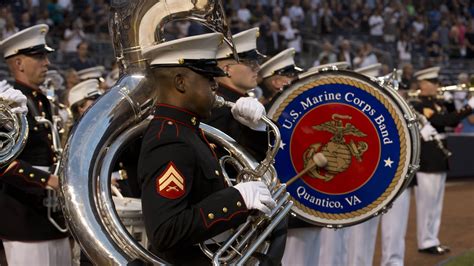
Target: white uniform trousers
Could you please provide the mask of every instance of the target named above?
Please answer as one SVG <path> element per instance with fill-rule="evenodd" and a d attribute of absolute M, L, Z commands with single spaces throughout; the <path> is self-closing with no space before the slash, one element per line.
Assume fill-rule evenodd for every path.
<path fill-rule="evenodd" d="M 71 249 L 70 245 L 69 238 L 63 238 L 61 239 L 44 241 L 32 242 L 6 241 L 4 239 L 3 245 L 4 245 L 7 262 L 9 266 L 23 266 L 27 265 L 46 266 L 68 266 L 72 265 Z"/>
<path fill-rule="evenodd" d="M 343 266 L 347 265 L 347 247 L 348 233 L 347 228 L 338 229 L 338 230 L 323 228 L 321 231 L 320 243 L 321 241 L 319 256 L 319 266 Z"/>
<path fill-rule="evenodd" d="M 379 224 L 380 216 L 378 216 L 359 224 L 349 227 L 346 229 L 348 232 L 347 265 L 356 266 L 371 266 L 373 261 L 378 224 Z"/>
<path fill-rule="evenodd" d="M 417 179 L 417 185 L 415 189 L 417 220 L 417 232 L 418 248 L 423 249 L 439 245 L 440 243 L 438 236 L 441 220 L 441 216 L 443 204 L 446 177 L 447 175 L 445 172 L 433 173 L 418 172 L 416 175 Z"/>
<path fill-rule="evenodd" d="M 382 249 L 382 253 L 381 266 L 404 266 L 405 241 L 410 205 L 410 198 L 411 188 L 406 188 L 394 202 L 391 209 L 385 214 L 381 218 Z"/>
<path fill-rule="evenodd" d="M 317 227 L 308 227 L 306 228 L 296 228 L 288 229 L 285 249 L 283 258 L 282 259 L 282 265 L 295 266 L 304 266 L 309 265 L 314 266 L 318 266 L 318 258 L 320 247 L 320 236 L 321 228 Z"/>

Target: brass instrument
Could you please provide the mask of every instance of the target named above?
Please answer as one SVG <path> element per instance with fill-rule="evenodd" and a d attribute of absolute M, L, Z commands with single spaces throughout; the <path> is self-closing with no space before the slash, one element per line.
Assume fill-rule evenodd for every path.
<path fill-rule="evenodd" d="M 452 152 L 447 149 L 444 145 L 438 133 L 437 135 L 432 136 L 432 140 L 435 141 L 435 142 L 437 146 L 442 152 L 446 158 L 450 157 L 452 154 Z M 417 118 L 420 125 L 420 130 L 424 126 L 429 123 L 428 119 L 423 115 L 418 112 L 412 108 Z"/>
<path fill-rule="evenodd" d="M 29 130 L 28 122 L 25 114 L 16 114 L 11 111 L 12 107 L 9 102 L 8 102 L 0 98 L 0 127 L 1 125 L 0 134 L 0 167 L 4 167 L 9 165 L 21 152 L 25 146 L 27 141 Z"/>
<path fill-rule="evenodd" d="M 123 265 L 135 260 L 140 260 L 155 264 L 166 264 L 164 260 L 149 252 L 136 241 L 122 225 L 114 207 L 110 189 L 110 177 L 112 166 L 118 154 L 131 139 L 136 138 L 144 131 L 148 121 L 143 120 L 151 114 L 155 93 L 146 76 L 147 63 L 142 54 L 143 48 L 163 41 L 162 29 L 165 23 L 180 19 L 194 20 L 223 33 L 231 40 L 231 35 L 227 27 L 221 2 L 216 0 L 138 0 L 134 1 L 112 0 L 110 4 L 109 27 L 120 71 L 120 78 L 82 117 L 72 130 L 62 156 L 60 172 L 62 177 L 60 181 L 61 199 L 64 213 L 70 229 L 83 250 L 92 261 L 99 265 Z M 253 163 L 249 157 L 243 157 L 248 165 Z"/>
<path fill-rule="evenodd" d="M 220 159 L 220 162 L 223 174 L 226 179 L 228 184 L 232 185 L 230 178 L 225 170 L 225 164 L 228 163 L 240 169 L 235 182 L 237 183 L 257 180 L 262 181 L 267 185 L 277 205 L 272 211 L 270 215 L 249 216 L 246 222 L 239 227 L 220 247 L 217 251 L 213 252 L 207 247 L 205 243 L 200 244 L 201 249 L 212 261 L 213 265 L 229 264 L 234 265 L 243 265 L 257 249 L 260 249 L 266 238 L 280 221 L 287 215 L 293 206 L 293 202 L 289 200 L 290 195 L 286 191 L 286 184 L 280 184 L 273 166 L 274 159 L 280 147 L 281 138 L 279 128 L 267 117 L 263 115 L 262 120 L 269 128 L 269 135 L 273 133 L 274 143 L 270 144 L 265 158 L 257 165 L 242 165 L 243 161 L 239 155 L 241 148 L 236 144 L 230 145 L 234 140 L 222 133 L 218 134 L 208 134 L 209 139 L 218 144 L 226 148 L 230 152 L 232 156 L 225 156 Z M 225 101 L 222 97 L 216 96 L 215 108 L 225 107 L 232 107 L 234 103 Z M 202 128 L 207 132 L 212 132 L 209 126 L 203 125 Z"/>
<path fill-rule="evenodd" d="M 438 94 L 435 95 L 439 99 L 444 99 L 443 95 L 444 93 L 455 92 L 465 92 L 470 93 L 474 92 L 474 86 L 470 86 L 467 84 L 455 84 L 457 85 L 452 85 L 440 87 L 437 90 Z M 417 99 L 420 95 L 421 90 L 416 90 L 414 91 L 409 91 L 408 94 L 409 99 Z"/>

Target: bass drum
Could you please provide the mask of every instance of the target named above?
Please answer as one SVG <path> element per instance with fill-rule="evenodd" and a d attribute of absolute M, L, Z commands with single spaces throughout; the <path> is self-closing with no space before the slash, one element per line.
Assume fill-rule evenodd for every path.
<path fill-rule="evenodd" d="M 392 88 L 381 86 L 377 80 L 351 71 L 339 70 L 327 70 L 307 76 L 295 82 L 277 98 L 269 111 L 269 116 L 280 125 L 282 142 L 274 164 L 281 182 L 286 183 L 300 172 L 305 169 L 315 153 L 323 153 L 329 162 L 324 168 L 313 167 L 301 177 L 288 185 L 287 190 L 295 202 L 292 211 L 297 217 L 316 225 L 334 228 L 344 227 L 360 223 L 387 211 L 393 202 L 408 184 L 418 168 L 420 144 L 418 127 L 415 116 L 405 101 Z"/>

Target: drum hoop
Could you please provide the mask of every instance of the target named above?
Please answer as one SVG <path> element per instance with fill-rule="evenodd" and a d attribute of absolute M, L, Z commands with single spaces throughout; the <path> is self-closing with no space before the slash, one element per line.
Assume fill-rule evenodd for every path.
<path fill-rule="evenodd" d="M 294 90 L 291 91 L 278 107 L 272 116 L 274 120 L 279 117 L 289 103 L 294 99 L 307 90 L 318 86 L 332 84 L 343 84 L 353 86 L 363 90 L 369 93 L 385 106 L 394 120 L 400 137 L 400 158 L 396 173 L 392 181 L 382 195 L 380 195 L 377 199 L 367 206 L 359 210 L 343 214 L 335 214 L 316 211 L 304 205 L 292 196 L 290 196 L 294 202 L 294 207 L 310 215 L 320 217 L 329 220 L 351 219 L 365 214 L 380 206 L 392 193 L 399 183 L 405 173 L 404 172 L 405 165 L 407 162 L 407 147 L 402 143 L 406 143 L 407 137 L 403 129 L 404 121 L 400 119 L 390 101 L 387 99 L 388 97 L 373 87 L 364 82 L 357 80 L 353 77 L 342 77 L 328 76 L 324 75 L 324 79 L 318 79 L 307 83 Z M 339 72 L 355 74 L 358 75 L 357 73 L 347 72 L 348 71 L 331 71 L 320 73 L 323 74 L 330 74 Z M 397 197 L 398 193 L 393 196 L 392 201 Z M 403 183 L 401 187 L 403 189 Z"/>

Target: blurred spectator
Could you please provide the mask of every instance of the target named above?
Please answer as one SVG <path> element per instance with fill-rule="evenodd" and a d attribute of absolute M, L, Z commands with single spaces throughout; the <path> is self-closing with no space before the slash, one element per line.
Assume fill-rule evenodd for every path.
<path fill-rule="evenodd" d="M 16 27 L 14 19 L 12 15 L 10 13 L 6 18 L 6 24 L 4 30 L 3 28 L 2 37 L 4 39 L 14 34 L 20 30 Z"/>
<path fill-rule="evenodd" d="M 71 67 L 77 71 L 78 71 L 96 66 L 97 64 L 94 59 L 90 56 L 89 52 L 89 43 L 84 41 L 77 45 L 77 58 L 73 60 L 69 67 Z"/>
<path fill-rule="evenodd" d="M 298 57 L 302 50 L 302 42 L 301 35 L 299 31 L 295 26 L 294 21 L 290 27 L 291 28 L 284 29 L 283 34 L 286 44 L 287 44 L 285 48 L 294 48 L 296 53 L 295 55 L 295 59 L 298 58 Z"/>
<path fill-rule="evenodd" d="M 433 31 L 435 32 L 432 32 L 431 36 L 427 43 L 426 48 L 428 56 L 428 57 L 434 65 L 440 64 L 442 61 L 442 55 L 443 57 L 441 44 L 439 40 L 439 36 L 437 31 Z"/>
<path fill-rule="evenodd" d="M 79 77 L 76 70 L 72 68 L 70 68 L 66 70 L 65 75 L 65 86 L 66 94 L 65 92 L 62 99 L 60 99 L 60 102 L 64 104 L 69 105 L 68 101 L 67 103 L 68 94 L 69 90 L 77 84 L 80 82 Z"/>
<path fill-rule="evenodd" d="M 360 68 L 364 67 L 378 63 L 378 61 L 377 57 L 373 51 L 372 45 L 370 43 L 366 43 L 360 47 L 358 54 L 354 60 L 354 68 Z"/>
<path fill-rule="evenodd" d="M 320 16 L 319 14 L 320 19 L 321 29 L 321 33 L 324 34 L 332 33 L 333 29 L 332 30 L 333 14 L 327 2 L 325 2 L 320 10 Z"/>
<path fill-rule="evenodd" d="M 24 11 L 21 15 L 20 21 L 18 25 L 19 30 L 22 30 L 30 27 L 34 25 L 32 24 L 31 20 L 31 17 L 29 11 Z"/>
<path fill-rule="evenodd" d="M 405 63 L 410 63 L 412 58 L 411 54 L 412 50 L 412 45 L 408 38 L 408 37 L 407 33 L 401 33 L 400 39 L 397 42 L 398 60 L 399 58 L 400 63 L 404 64 Z"/>
<path fill-rule="evenodd" d="M 289 13 L 289 9 L 290 8 L 286 7 L 284 8 L 284 12 L 280 19 L 280 25 L 284 30 L 288 29 L 292 27 L 291 19 Z"/>
<path fill-rule="evenodd" d="M 374 13 L 369 17 L 369 19 L 368 23 L 370 27 L 370 35 L 372 36 L 374 41 L 379 41 L 381 40 L 384 33 L 384 20 L 381 15 L 381 11 L 380 9 L 376 9 Z"/>
<path fill-rule="evenodd" d="M 74 52 L 76 51 L 78 46 L 81 42 L 85 40 L 85 34 L 83 30 L 83 26 L 82 21 L 80 18 L 78 18 L 73 22 L 71 27 L 66 29 L 64 33 L 64 51 L 67 52 Z"/>
<path fill-rule="evenodd" d="M 416 88 L 416 81 L 413 76 L 414 71 L 413 69 L 413 65 L 409 63 L 407 63 L 403 65 L 402 70 L 401 83 L 399 84 L 400 86 L 399 88 L 402 90 L 415 90 Z"/>
<path fill-rule="evenodd" d="M 283 44 L 283 38 L 281 35 L 279 25 L 277 22 L 273 21 L 270 24 L 270 28 L 268 32 L 264 35 L 264 39 L 267 47 L 266 54 L 269 55 L 274 55 L 283 50 L 284 49 Z"/>
<path fill-rule="evenodd" d="M 48 3 L 47 8 L 50 15 L 50 17 L 53 21 L 55 25 L 60 25 L 64 20 L 64 12 L 62 7 L 58 4 L 58 0 L 52 0 L 52 1 Z"/>
<path fill-rule="evenodd" d="M 53 20 L 50 18 L 49 13 L 47 9 L 43 9 L 45 10 L 41 10 L 38 16 L 38 18 L 36 22 L 36 24 L 48 24 L 51 28 L 54 24 Z"/>
<path fill-rule="evenodd" d="M 85 34 L 95 34 L 96 32 L 96 16 L 93 9 L 91 5 L 87 5 L 85 9 L 82 11 L 80 16 L 82 23 L 82 30 L 83 30 Z"/>
<path fill-rule="evenodd" d="M 246 4 L 242 4 L 238 10 L 237 13 L 237 17 L 238 17 L 240 22 L 246 25 L 249 25 L 252 14 L 248 8 L 248 5 Z"/>
<path fill-rule="evenodd" d="M 315 61 L 314 60 L 313 66 L 317 66 L 326 64 L 333 63 L 337 61 L 337 57 L 333 50 L 333 48 L 330 42 L 328 41 L 324 41 L 322 48 L 322 50 Z"/>
<path fill-rule="evenodd" d="M 471 59 L 474 58 L 474 27 L 473 23 L 468 23 L 465 36 L 466 55 L 466 59 L 467 58 Z M 474 22 L 474 20 L 470 20 L 473 22 Z"/>
<path fill-rule="evenodd" d="M 348 63 L 350 68 L 352 69 L 353 67 L 353 63 L 355 56 L 353 52 L 352 51 L 350 41 L 346 39 L 343 39 L 340 44 L 340 47 L 339 52 L 337 57 L 337 61 L 344 61 Z"/>
<path fill-rule="evenodd" d="M 297 24 L 299 29 L 300 25 L 301 27 L 305 17 L 305 14 L 301 5 L 301 1 L 299 0 L 292 0 L 293 3 L 289 9 L 289 15 L 290 19 Z"/>

